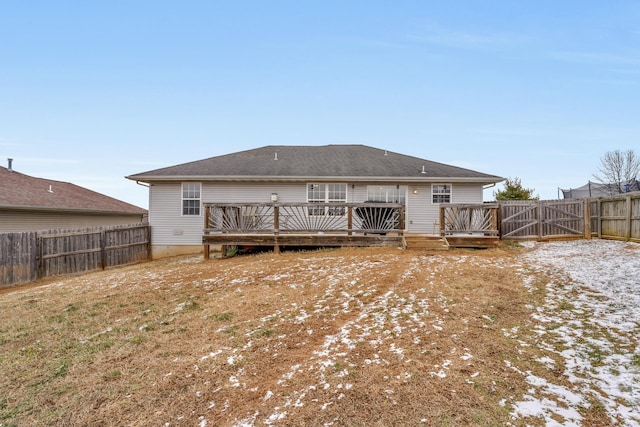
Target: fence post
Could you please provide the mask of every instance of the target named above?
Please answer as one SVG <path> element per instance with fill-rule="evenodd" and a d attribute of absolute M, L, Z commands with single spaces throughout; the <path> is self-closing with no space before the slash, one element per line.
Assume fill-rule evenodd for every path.
<path fill-rule="evenodd" d="M 538 239 L 541 240 L 544 234 L 543 231 L 543 220 L 542 220 L 544 213 L 543 202 L 539 201 L 537 202 L 538 206 Z"/>
<path fill-rule="evenodd" d="M 591 222 L 591 202 L 589 198 L 583 199 L 584 205 L 583 209 L 584 227 L 584 238 L 590 241 L 592 237 Z"/>
<path fill-rule="evenodd" d="M 102 270 L 106 270 L 106 232 L 103 228 L 100 233 L 100 265 Z"/>
<path fill-rule="evenodd" d="M 35 261 L 36 267 L 36 280 L 40 279 L 43 275 L 44 264 L 43 259 L 43 255 L 42 238 L 39 232 L 35 232 L 35 243 L 36 247 L 35 251 L 36 263 Z"/>
<path fill-rule="evenodd" d="M 632 203 L 631 196 L 627 194 L 626 199 L 626 227 L 625 240 L 628 241 L 631 239 L 632 235 Z"/>
<path fill-rule="evenodd" d="M 598 238 L 602 238 L 602 213 L 601 200 L 597 199 L 597 230 Z"/>

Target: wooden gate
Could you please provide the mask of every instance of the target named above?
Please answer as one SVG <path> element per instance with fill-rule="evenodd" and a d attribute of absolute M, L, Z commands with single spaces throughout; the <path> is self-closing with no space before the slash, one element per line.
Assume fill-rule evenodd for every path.
<path fill-rule="evenodd" d="M 535 238 L 539 239 L 550 238 L 585 237 L 585 214 L 589 220 L 589 229 L 591 224 L 590 215 L 585 209 L 590 210 L 589 205 L 581 200 L 543 201 L 535 201 L 501 202 L 501 239 L 528 239 Z"/>

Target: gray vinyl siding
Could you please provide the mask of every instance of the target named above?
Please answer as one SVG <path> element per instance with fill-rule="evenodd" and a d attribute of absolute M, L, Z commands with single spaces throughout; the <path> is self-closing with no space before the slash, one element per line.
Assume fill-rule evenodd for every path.
<path fill-rule="evenodd" d="M 96 214 L 94 215 L 57 212 L 20 211 L 16 210 L 0 210 L 0 233 L 36 231 L 55 229 L 69 229 L 136 224 L 143 221 L 143 215 L 108 215 Z"/>
<path fill-rule="evenodd" d="M 183 216 L 181 204 L 181 183 L 154 183 L 150 188 L 149 220 L 152 231 L 152 244 L 160 246 L 181 245 L 201 245 L 204 216 Z M 272 193 L 278 193 L 278 202 L 284 203 L 307 202 L 307 184 L 315 181 L 292 183 L 244 182 L 201 182 L 201 203 L 241 203 L 245 202 L 260 203 L 270 202 Z M 439 205 L 432 203 L 431 182 L 420 184 L 409 184 L 406 197 L 406 231 L 416 233 L 439 234 Z M 482 203 L 482 184 L 452 184 L 452 203 Z M 393 182 L 350 183 L 346 182 L 347 186 L 347 201 L 355 203 L 367 201 L 367 185 L 397 185 Z"/>
<path fill-rule="evenodd" d="M 407 204 L 407 231 L 411 233 L 439 234 L 440 226 L 439 222 L 440 214 L 440 204 L 432 202 L 432 183 L 427 183 L 416 185 L 409 185 Z M 468 184 L 452 183 L 451 203 L 482 203 L 483 199 L 483 186 L 480 184 Z M 442 182 L 442 184 L 449 184 L 449 182 Z M 413 194 L 415 190 L 418 194 Z"/>
<path fill-rule="evenodd" d="M 154 184 L 150 187 L 149 216 L 149 222 L 151 226 L 152 241 L 152 245 L 201 245 L 203 225 L 203 215 L 191 216 L 182 216 L 182 185 L 179 183 L 160 183 Z"/>

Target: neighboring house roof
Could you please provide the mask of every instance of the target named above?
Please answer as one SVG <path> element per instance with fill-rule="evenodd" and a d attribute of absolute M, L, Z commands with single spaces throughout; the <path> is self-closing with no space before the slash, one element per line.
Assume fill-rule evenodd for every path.
<path fill-rule="evenodd" d="M 490 183 L 501 182 L 503 178 L 474 171 L 367 146 L 360 145 L 291 146 L 279 145 L 273 145 L 229 154 L 127 176 L 128 179 L 145 182 L 175 180 L 270 180 L 347 179 L 355 181 L 390 179 L 397 181 L 417 182 L 438 180 L 443 181 Z"/>
<path fill-rule="evenodd" d="M 148 212 L 144 209 L 70 183 L 33 177 L 21 173 L 4 167 L 0 167 L 0 209 L 7 209 L 59 211 L 67 211 L 106 214 L 138 214 L 142 215 Z"/>

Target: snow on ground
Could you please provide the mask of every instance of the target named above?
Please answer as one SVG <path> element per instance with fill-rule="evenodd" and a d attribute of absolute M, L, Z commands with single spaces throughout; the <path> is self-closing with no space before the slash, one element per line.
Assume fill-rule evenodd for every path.
<path fill-rule="evenodd" d="M 514 423 L 529 415 L 543 420 L 547 426 L 576 426 L 589 425 L 581 409 L 600 405 L 611 419 L 611 425 L 640 426 L 640 244 L 600 240 L 525 244 L 528 249 L 519 259 L 524 283 L 533 293 L 539 285 L 545 287 L 546 294 L 543 305 L 531 307 L 538 337 L 534 342 L 521 342 L 522 346 L 537 346 L 564 363 L 562 367 L 551 357 L 542 357 L 538 361 L 555 375 L 547 375 L 552 381 L 519 369 L 516 363 L 504 360 L 507 366 L 522 375 L 530 386 L 526 396 L 505 397 L 502 403 L 511 408 Z M 377 268 L 378 264 L 342 265 L 334 259 L 331 271 L 318 271 L 315 262 L 308 266 L 309 277 L 300 277 L 305 284 L 322 275 L 328 283 L 326 298 L 313 307 L 287 306 L 287 313 L 276 313 L 261 320 L 261 326 L 276 317 L 302 324 L 312 315 L 356 311 L 358 316 L 343 326 L 338 334 L 327 336 L 306 363 L 293 365 L 278 383 L 287 385 L 301 372 L 317 372 L 317 381 L 290 393 L 262 424 L 269 425 L 286 423 L 288 411 L 312 402 L 313 391 L 330 388 L 334 391 L 333 399 L 323 402 L 323 407 L 337 403 L 353 386 L 347 381 L 330 385 L 326 375 L 337 366 L 349 366 L 348 353 L 356 341 L 367 340 L 373 351 L 364 364 L 388 364 L 391 357 L 410 365 L 401 347 L 396 346 L 390 337 L 408 334 L 413 342 L 426 342 L 430 332 L 437 333 L 447 323 L 430 309 L 437 305 L 446 311 L 446 301 L 430 300 L 419 294 L 401 296 L 391 288 L 387 293 L 371 298 L 373 290 L 357 280 L 363 269 Z M 452 348 L 450 358 L 428 368 L 433 378 L 446 376 L 451 363 L 464 363 L 474 356 L 462 348 Z M 417 272 L 442 267 L 448 262 L 456 262 L 456 257 L 444 258 L 434 256 L 418 258 L 405 274 L 410 277 Z M 232 367 L 245 349 L 224 348 L 203 356 L 198 363 L 204 365 L 217 359 L 226 361 Z M 241 369 L 228 381 L 235 387 L 245 388 L 245 373 Z M 256 422 L 257 412 L 237 421 L 236 426 L 253 426 Z M 274 391 L 266 390 L 262 401 L 270 401 L 278 398 Z M 229 402 L 210 402 L 224 413 Z M 520 339 L 518 330 L 504 330 L 505 335 Z M 240 289 L 247 278 L 228 281 Z M 216 284 L 204 280 L 195 286 L 212 287 Z M 537 273 L 545 273 L 548 281 L 540 284 Z M 113 273 L 109 281 L 118 287 L 117 273 Z M 145 284 L 163 280 L 150 276 Z M 189 263 L 200 262 L 199 257 L 183 261 Z M 472 262 L 463 255 L 457 262 Z M 284 277 L 268 277 L 263 280 L 278 280 Z M 305 271 L 304 265 L 296 265 L 297 270 Z M 177 305 L 174 311 L 179 312 L 185 306 Z M 309 336 L 319 332 L 308 328 Z M 475 374 L 466 380 L 472 385 Z M 173 286 L 184 286 L 179 280 Z M 207 425 L 204 417 L 199 425 Z M 302 286 L 292 282 L 290 287 Z M 484 261 L 498 264 L 503 261 Z M 389 313 L 384 319 L 381 313 Z"/>
<path fill-rule="evenodd" d="M 544 419 L 547 425 L 583 426 L 582 414 L 575 408 L 601 405 L 610 417 L 612 425 L 640 426 L 640 244 L 600 240 L 580 241 L 526 244 L 532 249 L 523 256 L 523 262 L 530 270 L 547 273 L 551 279 L 546 285 L 547 296 L 543 307 L 535 307 L 534 319 L 541 323 L 537 330 L 541 339 L 541 346 L 563 358 L 565 362 L 564 376 L 572 384 L 571 388 L 551 383 L 528 372 L 522 372 L 531 388 L 523 400 L 515 403 L 512 415 L 517 419 L 522 416 L 536 416 Z M 533 274 L 524 279 L 533 288 Z M 552 359 L 542 360 L 552 369 Z M 561 424 L 555 419 L 565 419 Z"/>

